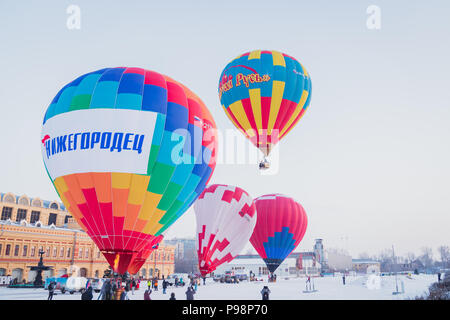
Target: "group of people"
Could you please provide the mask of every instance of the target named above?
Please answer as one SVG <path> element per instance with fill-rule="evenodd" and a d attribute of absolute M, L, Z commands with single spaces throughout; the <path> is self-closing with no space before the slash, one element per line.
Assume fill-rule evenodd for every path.
<path fill-rule="evenodd" d="M 125 284 L 122 289 L 122 281 L 121 279 L 107 279 L 104 281 L 97 300 L 115 300 L 117 295 L 117 290 L 124 289 L 120 293 L 119 300 L 129 300 L 128 293 L 131 291 L 133 295 L 135 290 L 139 287 L 140 281 L 133 278 L 125 280 Z M 81 300 L 92 300 L 92 296 L 87 296 L 91 299 L 83 299 L 83 295 Z M 87 292 L 90 288 L 92 293 L 92 287 L 87 287 Z"/>
<path fill-rule="evenodd" d="M 277 277 L 276 274 L 269 274 L 268 277 L 268 282 L 276 282 Z"/>

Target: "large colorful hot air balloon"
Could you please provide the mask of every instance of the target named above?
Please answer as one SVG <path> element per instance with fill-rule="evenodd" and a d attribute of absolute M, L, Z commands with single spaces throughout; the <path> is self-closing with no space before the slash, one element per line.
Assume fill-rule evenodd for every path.
<path fill-rule="evenodd" d="M 219 85 L 219 97 L 222 105 L 227 115 L 233 123 L 264 155 L 268 156 L 274 145 L 280 140 L 294 127 L 304 114 L 309 105 L 311 97 L 311 81 L 308 72 L 296 59 L 286 54 L 275 51 L 269 51 L 255 50 L 241 55 L 230 62 L 221 73 Z"/>
<path fill-rule="evenodd" d="M 156 72 L 138 68 L 119 67 L 103 69 L 83 75 L 63 87 L 52 101 L 44 117 L 42 133 L 42 153 L 46 169 L 62 201 L 80 225 L 91 237 L 116 272 L 125 273 L 132 259 L 155 237 L 159 235 L 177 219 L 201 193 L 209 180 L 215 167 L 215 152 L 217 145 L 214 120 L 203 102 L 186 87 L 172 79 Z"/>
<path fill-rule="evenodd" d="M 279 194 L 269 194 L 257 198 L 254 200 L 258 217 L 257 222 L 250 240 L 251 243 L 260 256 L 265 262 L 270 272 L 273 273 L 283 261 L 298 245 L 302 239 L 306 231 L 307 225 L 307 218 L 306 213 L 302 206 L 293 199 L 289 197 Z"/>
<path fill-rule="evenodd" d="M 159 235 L 159 236 L 151 238 L 140 252 L 136 253 L 128 267 L 128 272 L 131 274 L 136 274 L 140 269 L 150 255 L 154 250 L 158 249 L 160 243 L 163 239 L 163 235 Z"/>
<path fill-rule="evenodd" d="M 214 184 L 207 187 L 195 203 L 194 207 L 197 223 L 197 248 L 199 263 L 199 268 L 202 276 L 212 272 L 220 265 L 228 262 L 235 258 L 248 242 L 256 222 L 256 217 L 255 206 L 252 199 L 247 192 L 238 187 L 218 184 Z"/>

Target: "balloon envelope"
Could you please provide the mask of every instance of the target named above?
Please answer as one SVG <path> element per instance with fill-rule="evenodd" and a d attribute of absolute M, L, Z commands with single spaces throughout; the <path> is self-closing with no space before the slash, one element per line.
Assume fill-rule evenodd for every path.
<path fill-rule="evenodd" d="M 215 167 L 215 152 L 217 145 L 214 120 L 203 102 L 187 88 L 169 77 L 150 70 L 120 67 L 103 69 L 86 74 L 74 80 L 61 89 L 50 104 L 44 117 L 41 141 L 43 159 L 48 173 L 62 201 L 80 225 L 91 237 L 116 272 L 124 273 L 135 254 L 141 251 L 154 236 L 158 236 L 186 211 L 191 203 L 201 194 Z"/>
<path fill-rule="evenodd" d="M 163 235 L 159 235 L 159 236 L 151 238 L 140 252 L 136 253 L 128 267 L 128 272 L 131 274 L 135 274 L 139 271 L 142 266 L 146 261 L 152 252 L 156 249 L 158 249 L 160 243 L 163 239 Z"/>
<path fill-rule="evenodd" d="M 306 231 L 307 225 L 307 218 L 306 213 L 302 206 L 293 199 L 284 195 L 276 194 L 270 194 L 259 197 L 254 200 L 258 217 L 257 222 L 250 240 L 251 243 L 260 256 L 265 262 L 270 272 L 274 272 L 283 261 L 298 245 L 302 239 Z"/>
<path fill-rule="evenodd" d="M 286 54 L 276 51 L 255 50 L 239 56 L 230 62 L 223 70 L 219 81 L 219 97 L 226 114 L 236 127 L 257 147 L 267 156 L 275 144 L 280 140 L 294 127 L 304 114 L 309 105 L 311 97 L 311 79 L 305 68 L 294 58 Z"/>
<path fill-rule="evenodd" d="M 248 242 L 256 222 L 255 206 L 252 199 L 247 192 L 238 187 L 218 184 L 214 184 L 207 187 L 194 204 L 197 224 L 197 248 L 200 273 L 204 276 L 213 271 L 220 265 L 228 262 L 234 259 L 240 252 Z"/>

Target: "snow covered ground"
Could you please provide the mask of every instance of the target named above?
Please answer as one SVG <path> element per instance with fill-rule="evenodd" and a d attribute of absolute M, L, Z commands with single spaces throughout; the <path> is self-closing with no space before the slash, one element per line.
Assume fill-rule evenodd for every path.
<path fill-rule="evenodd" d="M 396 289 L 395 276 L 385 276 L 375 280 L 367 285 L 368 276 L 347 277 L 345 287 L 342 283 L 342 277 L 334 277 L 314 278 L 313 281 L 316 292 L 304 293 L 305 287 L 305 278 L 296 278 L 288 280 L 278 279 L 276 283 L 258 282 L 244 282 L 237 284 L 225 284 L 217 283 L 208 278 L 205 286 L 201 285 L 195 295 L 195 300 L 261 300 L 260 292 L 263 286 L 267 285 L 271 291 L 270 300 L 302 300 L 319 299 L 332 300 L 336 299 L 355 300 L 392 300 L 413 298 L 418 295 L 422 295 L 428 292 L 428 287 L 437 280 L 436 275 L 413 275 L 411 280 L 405 276 L 398 276 L 398 287 L 400 292 L 403 284 L 405 293 L 396 295 L 391 294 Z M 16 289 L 0 287 L 0 300 L 46 300 L 48 293 L 43 289 Z M 172 291 L 178 300 L 186 300 L 186 287 L 182 288 L 169 287 L 166 294 L 162 294 L 162 289 L 152 292 L 151 296 L 152 300 L 168 300 Z M 54 300 L 81 300 L 81 293 L 76 293 L 72 295 L 68 293 L 62 294 L 57 290 L 57 295 L 54 296 Z M 134 300 L 143 300 L 143 295 L 147 286 L 145 282 L 141 282 L 141 289 L 136 291 L 134 295 L 129 291 L 129 299 Z M 94 293 L 94 300 L 98 297 L 99 293 Z"/>

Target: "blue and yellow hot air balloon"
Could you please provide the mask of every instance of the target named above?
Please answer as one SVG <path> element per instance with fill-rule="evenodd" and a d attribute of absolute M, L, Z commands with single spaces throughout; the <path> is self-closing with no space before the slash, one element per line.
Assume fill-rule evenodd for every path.
<path fill-rule="evenodd" d="M 137 68 L 120 67 L 103 69 L 83 75 L 68 84 L 60 90 L 49 106 L 44 118 L 41 138 L 42 153 L 46 169 L 62 201 L 80 225 L 91 237 L 116 272 L 124 273 L 134 258 L 142 252 L 153 238 L 158 236 L 186 211 L 191 203 L 202 193 L 214 170 L 217 141 L 215 134 L 215 123 L 210 113 L 202 101 L 186 87 L 171 78 L 153 71 Z"/>
<path fill-rule="evenodd" d="M 220 101 L 227 115 L 233 123 L 264 155 L 268 156 L 274 145 L 286 135 L 300 120 L 309 106 L 311 98 L 311 79 L 304 66 L 291 56 L 277 51 L 271 51 L 255 50 L 238 56 L 227 65 L 222 72 L 219 83 L 219 95 Z"/>

